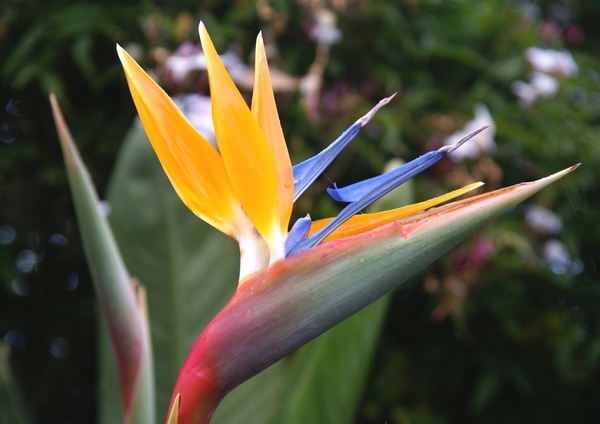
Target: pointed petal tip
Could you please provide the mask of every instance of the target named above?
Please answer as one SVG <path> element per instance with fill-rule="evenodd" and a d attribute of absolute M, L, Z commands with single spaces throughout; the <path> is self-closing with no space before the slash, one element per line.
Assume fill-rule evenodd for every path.
<path fill-rule="evenodd" d="M 534 181 L 534 183 L 538 181 L 547 181 L 552 182 L 561 178 L 572 172 L 578 168 L 581 164 L 582 163 L 577 163 L 577 164 L 558 172 L 536 181 Z"/>
<path fill-rule="evenodd" d="M 201 38 L 207 36 L 208 34 L 206 27 L 203 22 L 204 21 L 200 21 L 198 26 L 198 30 Z"/>
<path fill-rule="evenodd" d="M 131 62 L 135 62 L 137 64 L 135 61 L 124 48 L 117 43 L 116 48 L 117 54 L 122 65 L 127 74 L 128 67 L 127 69 L 127 67 L 131 65 Z"/>
<path fill-rule="evenodd" d="M 167 424 L 177 424 L 178 422 L 178 416 L 180 399 L 181 393 L 177 393 L 177 394 L 174 400 L 167 420 Z"/>
<path fill-rule="evenodd" d="M 331 188 L 330 187 L 326 188 L 327 193 L 336 201 L 340 202 L 344 202 L 348 203 L 350 201 L 344 199 L 338 192 L 339 188 L 338 190 L 337 184 L 338 183 L 334 182 L 334 186 L 335 187 Z"/>
<path fill-rule="evenodd" d="M 126 52 L 124 48 L 122 47 L 117 43 L 116 44 L 116 50 L 120 60 L 122 63 L 124 60 L 124 54 L 126 54 Z"/>
<path fill-rule="evenodd" d="M 266 61 L 266 55 L 265 51 L 264 40 L 262 36 L 262 31 L 260 31 L 256 37 L 255 48 L 255 78 L 257 78 L 259 74 L 259 68 L 262 61 Z M 264 66 L 267 67 L 267 71 L 269 70 L 265 62 Z M 255 85 L 254 89 L 256 92 L 257 88 Z M 269 85 L 271 85 L 270 82 L 270 77 L 269 80 Z M 254 102 L 254 97 L 253 100 Z"/>
<path fill-rule="evenodd" d="M 325 169 L 348 143 L 353 140 L 361 128 L 367 124 L 378 110 L 393 99 L 397 93 L 395 93 L 390 96 L 383 99 L 366 114 L 357 120 L 333 142 L 325 149 L 318 154 L 298 164 L 293 167 L 294 183 L 294 202 L 306 189 Z"/>
<path fill-rule="evenodd" d="M 212 115 L 219 149 L 236 197 L 247 216 L 266 241 L 273 253 L 283 249 L 282 237 L 287 227 L 287 219 L 280 219 L 280 207 L 279 184 L 289 180 L 289 195 L 290 201 L 285 203 L 285 210 L 291 212 L 293 189 L 292 185 L 293 177 L 290 171 L 285 178 L 279 178 L 272 150 L 265 132 L 272 138 L 276 133 L 279 140 L 281 154 L 277 154 L 278 159 L 286 157 L 289 163 L 289 157 L 279 122 L 275 117 L 276 109 L 271 87 L 268 83 L 266 72 L 257 73 L 255 80 L 262 87 L 263 101 L 269 96 L 268 106 L 264 108 L 264 116 L 256 112 L 257 120 L 239 91 L 222 62 L 206 29 L 200 25 L 200 39 L 206 60 L 211 94 L 218 93 L 212 96 Z M 259 65 L 266 70 L 266 60 L 260 60 Z M 287 166 L 291 172 L 291 163 Z M 256 192 L 256 187 L 262 188 Z M 262 130 L 268 127 L 269 131 Z"/>
<path fill-rule="evenodd" d="M 55 121 L 57 121 L 58 117 L 62 117 L 62 115 L 60 107 L 56 96 L 54 92 L 50 92 L 48 96 Z"/>
<path fill-rule="evenodd" d="M 445 146 L 439 149 L 439 151 L 446 153 L 450 153 L 454 151 L 460 147 L 462 145 L 471 139 L 475 136 L 483 131 L 489 127 L 489 125 L 485 125 L 470 133 L 465 136 L 455 143 L 451 145 Z"/>
<path fill-rule="evenodd" d="M 544 186 L 556 181 L 572 172 L 579 167 L 582 163 L 578 163 L 555 173 L 539 179 L 538 180 L 521 183 L 524 185 L 544 185 Z"/>
<path fill-rule="evenodd" d="M 515 206 L 526 199 L 575 170 L 581 164 L 577 164 L 542 178 L 502 188 L 473 197 L 472 197 L 447 205 L 448 208 L 457 207 L 459 209 L 479 204 L 485 207 L 493 206 L 502 213 L 510 208 Z M 445 207 L 438 209 L 443 212 Z"/>
<path fill-rule="evenodd" d="M 305 218 L 300 218 L 295 222 L 290 231 L 285 242 L 285 256 L 288 256 L 298 242 L 304 239 L 308 236 L 312 222 L 310 215 L 307 214 Z"/>
<path fill-rule="evenodd" d="M 200 21 L 198 27 L 199 34 L 203 52 L 205 50 L 204 45 L 206 41 L 207 36 L 210 40 L 208 32 L 205 25 L 204 25 L 203 21 Z"/>
<path fill-rule="evenodd" d="M 394 93 L 388 97 L 385 98 L 378 102 L 378 104 L 373 107 L 367 114 L 357 120 L 356 123 L 361 125 L 361 127 L 366 125 L 372 118 L 379 109 L 390 102 L 397 94 L 398 93 Z"/>
<path fill-rule="evenodd" d="M 75 157 L 78 157 L 78 151 L 72 138 L 70 131 L 63 114 L 60 105 L 56 96 L 54 93 L 50 93 L 49 98 L 53 115 L 59 138 L 59 141 L 63 151 L 66 160 L 70 160 Z"/>

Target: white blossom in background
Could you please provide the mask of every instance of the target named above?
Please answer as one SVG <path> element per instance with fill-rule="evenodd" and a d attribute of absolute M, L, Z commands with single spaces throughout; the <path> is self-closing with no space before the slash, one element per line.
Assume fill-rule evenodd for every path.
<path fill-rule="evenodd" d="M 124 47 L 128 54 L 138 62 L 142 61 L 142 60 L 144 56 L 144 49 L 140 44 L 136 43 L 130 43 L 125 46 Z"/>
<path fill-rule="evenodd" d="M 212 118 L 211 105 L 211 99 L 208 97 L 196 94 L 180 94 L 172 97 L 173 100 L 177 106 L 183 113 L 193 126 L 197 130 L 218 150 Z"/>
<path fill-rule="evenodd" d="M 487 107 L 483 104 L 477 104 L 474 109 L 474 119 L 466 123 L 465 127 L 461 130 L 456 132 L 444 140 L 444 145 L 450 145 L 455 143 L 469 133 L 474 131 L 483 126 L 488 126 L 488 128 L 475 136 L 467 143 L 461 146 L 461 148 L 453 151 L 448 154 L 449 158 L 456 163 L 461 162 L 468 158 L 475 159 L 482 155 L 493 153 L 496 148 L 494 137 L 496 133 L 496 127 L 492 117 Z"/>
<path fill-rule="evenodd" d="M 557 274 L 566 274 L 571 264 L 571 258 L 564 244 L 560 241 L 556 239 L 551 239 L 543 246 L 543 256 L 545 261 L 553 272 Z"/>
<path fill-rule="evenodd" d="M 337 43 L 342 39 L 342 32 L 337 28 L 336 23 L 337 20 L 335 15 L 332 11 L 322 8 L 315 11 L 315 26 L 309 31 L 309 36 L 320 44 L 331 45 Z"/>
<path fill-rule="evenodd" d="M 525 222 L 532 230 L 542 234 L 556 234 L 560 232 L 564 226 L 561 218 L 550 210 L 538 205 L 535 205 L 528 208 L 525 215 Z"/>
<path fill-rule="evenodd" d="M 172 96 L 172 99 L 195 129 L 199 131 L 214 147 L 218 149 L 212 120 L 211 105 L 210 97 L 192 93 L 183 93 Z M 202 71 L 207 69 L 205 56 L 200 46 L 187 41 L 179 46 L 173 55 L 169 56 L 164 63 L 165 70 L 169 75 L 173 82 L 180 84 L 184 82 L 190 72 L 197 71 Z M 233 78 L 237 71 L 238 75 L 241 68 L 245 66 L 239 57 L 233 53 L 227 53 L 220 56 L 225 66 Z"/>
<path fill-rule="evenodd" d="M 99 200 L 97 206 L 100 213 L 103 217 L 107 217 L 109 216 L 111 211 L 111 207 L 109 202 L 105 200 Z"/>
<path fill-rule="evenodd" d="M 195 128 L 218 150 L 212 118 L 210 97 L 192 93 L 181 93 L 171 98 Z M 184 83 L 190 72 L 207 70 L 206 60 L 201 47 L 190 42 L 184 42 L 173 54 L 167 58 L 164 64 L 165 70 L 173 81 L 177 84 Z M 252 90 L 254 82 L 254 68 L 246 65 L 237 53 L 230 51 L 219 56 L 223 64 L 235 83 L 243 89 Z M 271 78 L 275 91 L 294 91 L 298 85 L 298 80 L 272 67 Z"/>
<path fill-rule="evenodd" d="M 543 49 L 535 47 L 529 47 L 525 53 L 526 57 L 532 71 L 529 82 L 519 81 L 512 82 L 511 89 L 518 99 L 521 106 L 526 107 L 531 107 L 536 101 L 553 97 L 558 92 L 559 86 L 559 79 L 576 75 L 578 72 L 578 67 L 571 54 L 567 51 L 561 51 L 549 49 Z"/>
<path fill-rule="evenodd" d="M 206 60 L 200 47 L 190 42 L 183 42 L 175 52 L 175 53 L 167 58 L 164 65 L 166 72 L 168 73 L 175 83 L 180 84 L 185 81 L 188 74 L 193 71 L 200 70 L 206 70 Z"/>
<path fill-rule="evenodd" d="M 254 68 L 246 65 L 238 54 L 233 51 L 229 51 L 219 56 L 223 64 L 227 70 L 233 81 L 237 83 L 242 79 L 250 75 L 252 76 L 252 81 L 254 81 Z"/>
<path fill-rule="evenodd" d="M 581 273 L 584 268 L 583 262 L 579 259 L 572 259 L 564 243 L 556 239 L 551 239 L 543 246 L 543 255 L 544 261 L 555 274 L 564 275 L 562 274 L 576 275 Z"/>
<path fill-rule="evenodd" d="M 559 87 L 559 81 L 553 76 L 540 72 L 533 72 L 530 77 L 530 82 L 516 81 L 512 83 L 511 88 L 513 92 L 518 98 L 522 107 L 529 107 L 539 100 L 553 97 L 558 91 Z"/>
<path fill-rule="evenodd" d="M 186 77 L 190 72 L 206 70 L 206 60 L 203 52 L 200 46 L 197 46 L 190 42 L 186 41 L 178 47 L 174 54 L 167 58 L 164 65 L 166 71 L 170 76 L 174 82 L 179 84 L 185 81 Z M 223 64 L 236 84 L 241 79 L 245 79 L 250 72 L 250 77 L 253 81 L 253 69 L 247 66 L 242 60 L 237 53 L 230 51 L 220 55 Z"/>
<path fill-rule="evenodd" d="M 183 93 L 172 96 L 172 100 L 196 129 L 218 150 L 212 118 L 211 103 L 210 97 L 192 93 Z M 181 84 L 186 80 L 190 72 L 207 70 L 206 59 L 200 46 L 187 41 L 178 47 L 174 54 L 165 59 L 164 68 L 174 83 Z M 254 83 L 254 68 L 246 65 L 237 53 L 230 51 L 219 56 L 234 82 L 243 89 L 252 90 Z M 274 90 L 287 92 L 297 90 L 298 80 L 280 71 L 276 68 L 271 68 L 271 77 Z"/>
<path fill-rule="evenodd" d="M 562 77 L 567 77 L 576 75 L 578 72 L 578 67 L 570 52 L 563 50 L 543 49 L 536 47 L 531 47 L 526 50 L 526 58 L 532 69 L 547 74 L 553 74 Z"/>
<path fill-rule="evenodd" d="M 516 81 L 511 84 L 511 91 L 517 96 L 519 104 L 523 107 L 527 108 L 531 106 L 535 103 L 538 98 L 538 94 L 535 88 L 531 85 L 523 81 Z"/>

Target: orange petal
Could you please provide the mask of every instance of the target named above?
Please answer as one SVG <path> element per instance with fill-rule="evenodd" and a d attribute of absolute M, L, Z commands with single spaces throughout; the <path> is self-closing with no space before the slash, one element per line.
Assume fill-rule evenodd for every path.
<path fill-rule="evenodd" d="M 462 195 L 483 185 L 483 183 L 477 182 L 438 197 L 422 202 L 395 209 L 377 213 L 355 215 L 330 234 L 324 241 L 338 239 L 358 234 L 408 216 L 425 210 Z M 330 222 L 334 218 L 328 218 L 313 222 L 311 227 L 310 234 L 316 232 Z"/>
<path fill-rule="evenodd" d="M 216 150 L 189 122 L 165 92 L 150 78 L 125 50 L 117 45 L 117 50 L 122 63 L 133 99 L 146 132 L 165 171 L 178 195 L 192 212 L 221 231 L 235 238 L 241 221 L 245 219 L 236 198 L 222 159 Z"/>
<path fill-rule="evenodd" d="M 287 234 L 288 227 L 293 205 L 294 189 L 292 167 L 280 122 L 277 110 L 263 42 L 262 35 L 259 34 L 256 41 L 255 56 L 255 77 L 251 111 L 267 141 L 273 157 L 277 176 L 277 187 L 279 203 L 279 215 L 282 234 Z"/>
<path fill-rule="evenodd" d="M 279 204 L 277 188 L 277 176 L 271 150 L 263 134 L 246 103 L 225 69 L 202 22 L 199 29 L 201 41 L 207 64 L 212 103 L 213 119 L 217 141 L 226 168 L 236 194 L 245 212 L 269 246 L 272 253 L 279 251 L 283 252 L 283 239 L 279 216 Z"/>

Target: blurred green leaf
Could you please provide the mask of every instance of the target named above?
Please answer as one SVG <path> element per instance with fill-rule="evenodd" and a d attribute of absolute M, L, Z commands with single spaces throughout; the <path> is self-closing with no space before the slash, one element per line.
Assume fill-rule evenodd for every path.
<path fill-rule="evenodd" d="M 266 424 L 272 418 L 278 405 L 285 386 L 288 370 L 284 359 L 273 365 L 241 385 L 228 394 L 219 406 L 211 420 L 211 424 Z"/>
<path fill-rule="evenodd" d="M 54 94 L 50 94 L 50 101 L 62 149 L 69 182 L 86 257 L 104 323 L 110 336 L 110 342 L 118 369 L 121 394 L 119 405 L 126 409 L 128 422 L 135 424 L 141 424 L 154 420 L 155 412 L 153 379 L 151 374 L 153 368 L 149 345 L 148 334 L 144 328 L 146 306 L 144 296 L 140 299 L 141 288 L 136 290 L 124 263 L 105 215 L 101 212 L 101 207 L 96 189 L 68 128 Z"/>
<path fill-rule="evenodd" d="M 93 41 L 90 36 L 85 36 L 75 41 L 72 47 L 72 53 L 73 57 L 88 80 L 91 84 L 97 76 L 96 69 L 93 62 L 93 57 L 92 53 Z"/>
<path fill-rule="evenodd" d="M 376 365 L 357 421 L 367 423 L 395 422 L 542 422 L 595 422 L 600 391 L 598 364 L 600 356 L 598 261 L 600 228 L 597 224 L 600 147 L 600 102 L 598 2 L 529 2 L 496 0 L 396 2 L 377 0 L 349 3 L 347 8 L 334 10 L 343 40 L 332 46 L 323 81 L 319 120 L 311 123 L 296 96 L 278 95 L 279 113 L 294 158 L 305 158 L 320 150 L 361 114 L 352 116 L 353 107 L 399 91 L 397 99 L 377 115 L 348 153 L 347 160 L 337 160 L 327 173 L 354 181 L 374 175 L 390 157 L 414 158 L 460 127 L 478 101 L 487 104 L 498 126 L 496 154 L 458 164 L 448 162 L 414 180 L 420 200 L 456 187 L 468 176 L 485 181 L 489 189 L 537 178 L 582 160 L 584 164 L 577 173 L 544 191 L 535 201 L 561 217 L 565 228 L 559 234 L 538 234 L 522 220 L 527 207 L 519 207 L 481 235 L 497 245 L 488 264 L 481 270 L 450 255 L 427 271 L 441 284 L 437 288 L 419 284 L 394 299 L 384 340 L 386 353 Z M 37 387 L 22 393 L 33 410 L 58 421 L 75 420 L 69 407 L 80 394 L 79 412 L 88 418 L 98 410 L 90 397 L 96 382 L 81 386 L 82 367 L 88 367 L 87 356 L 79 352 L 66 362 L 49 357 L 45 342 L 59 328 L 84 351 L 95 349 L 90 330 L 94 317 L 80 315 L 81 301 L 91 302 L 78 244 L 64 228 L 73 222 L 65 202 L 64 175 L 56 147 L 46 143 L 54 134 L 45 102 L 48 86 L 71 105 L 69 119 L 101 192 L 113 163 L 112 156 L 135 111 L 114 53 L 114 43 L 136 44 L 147 53 L 158 47 L 175 50 L 173 33 L 190 10 L 215 30 L 220 51 L 231 49 L 247 61 L 257 31 L 271 26 L 257 20 L 253 2 L 204 2 L 199 6 L 187 0 L 166 3 L 74 0 L 23 0 L 3 3 L 0 34 L 2 122 L 17 128 L 17 139 L 10 144 L 0 143 L 0 206 L 0 225 L 10 225 L 18 232 L 15 243 L 0 246 L 0 319 L 0 333 L 18 327 L 28 336 L 29 348 L 10 357 L 21 387 Z M 273 32 L 273 64 L 298 77 L 305 75 L 315 55 L 315 41 L 307 35 L 313 21 L 305 3 L 276 0 L 269 2 L 279 21 Z M 560 80 L 559 94 L 523 109 L 510 89 L 514 80 L 530 81 L 525 49 L 533 45 L 571 50 L 579 67 L 578 75 Z M 59 230 L 69 238 L 67 261 L 51 258 L 56 246 L 45 248 L 46 258 L 33 274 L 18 274 L 13 263 L 21 250 L 31 248 L 28 232 L 39 233 L 42 246 L 48 234 Z M 499 378 L 498 365 L 513 361 L 527 373 L 536 397 L 523 396 L 509 379 L 498 380 L 498 391 L 483 403 L 478 376 Z M 297 216 L 310 212 L 316 218 L 337 213 L 337 205 L 324 199 L 324 187 L 329 184 L 324 178 L 298 202 Z M 562 240 L 575 267 L 565 275 L 553 272 L 544 256 L 548 239 Z M 442 323 L 431 323 L 430 310 L 453 298 L 448 282 L 464 281 L 465 299 Z M 82 280 L 77 290 L 50 300 L 51 290 L 62 288 L 64 274 L 75 266 Z M 77 56 L 78 42 L 87 38 L 93 41 L 86 59 L 95 68 L 96 80 L 91 83 Z M 22 281 L 36 295 L 20 296 L 10 285 Z M 486 177 L 489 164 L 502 170 L 497 179 Z M 478 67 L 463 61 L 472 54 L 480 57 Z M 19 105 L 16 116 L 9 112 L 10 101 Z M 70 390 L 55 390 L 58 378 Z M 154 63 L 150 55 L 144 55 L 144 67 Z M 78 319 L 65 318 L 64 312 L 77 315 Z M 480 412 L 467 406 L 480 403 Z M 453 46 L 447 53 L 440 46 Z"/>
<path fill-rule="evenodd" d="M 9 360 L 9 347 L 0 340 L 0 423 L 13 424 L 30 424 L 34 422 L 22 398 L 19 390 L 11 372 Z"/>
<path fill-rule="evenodd" d="M 129 422 L 135 424 L 147 423 L 154 420 L 155 411 L 153 382 L 150 375 L 142 376 L 143 372 L 151 372 L 153 366 L 149 355 L 148 334 L 142 330 L 144 325 L 145 302 L 139 298 L 140 290 L 133 285 L 105 216 L 102 212 L 97 193 L 90 176 L 71 135 L 54 94 L 50 94 L 50 101 L 64 157 L 67 173 L 87 261 L 104 322 L 108 332 L 118 368 L 122 402 Z"/>
<path fill-rule="evenodd" d="M 109 424 L 124 423 L 124 418 L 121 403 L 117 367 L 110 343 L 109 337 L 102 320 L 98 320 L 97 330 L 98 354 L 98 380 L 97 384 L 98 392 L 98 424 Z"/>

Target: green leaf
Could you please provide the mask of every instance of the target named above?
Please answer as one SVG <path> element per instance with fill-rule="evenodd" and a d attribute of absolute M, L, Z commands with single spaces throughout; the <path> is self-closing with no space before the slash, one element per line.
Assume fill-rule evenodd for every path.
<path fill-rule="evenodd" d="M 97 333 L 98 349 L 98 423 L 103 424 L 125 423 L 120 397 L 120 391 L 117 365 L 112 350 L 109 336 L 104 325 L 99 320 Z M 142 364 L 142 374 L 138 389 L 137 401 L 133 405 L 132 423 L 143 424 L 151 423 L 155 416 L 155 387 L 154 364 L 152 352 L 148 344 L 143 356 L 145 360 Z M 138 287 L 138 299 L 143 306 L 142 311 L 145 315 L 146 301 L 144 287 Z M 147 317 L 146 316 L 144 332 L 149 332 Z M 152 410 L 154 415 L 150 417 L 146 415 L 146 410 Z M 149 408 L 146 402 L 152 402 Z"/>
<path fill-rule="evenodd" d="M 23 424 L 32 424 L 33 420 L 20 394 L 19 390 L 11 372 L 9 363 L 10 349 L 0 340 L 0 423 Z"/>
<path fill-rule="evenodd" d="M 123 423 L 124 419 L 120 397 L 120 392 L 117 367 L 108 334 L 102 320 L 98 320 L 97 335 L 98 347 L 97 351 L 98 357 L 98 424 L 110 424 Z"/>
<path fill-rule="evenodd" d="M 76 213 L 85 253 L 95 291 L 102 314 L 103 321 L 106 325 L 115 357 L 119 376 L 119 384 L 124 414 L 128 423 L 140 424 L 154 421 L 154 388 L 150 372 L 152 368 L 148 336 L 145 327 L 145 301 L 138 298 L 140 292 L 130 278 L 106 218 L 100 210 L 99 199 L 94 185 L 69 131 L 55 96 L 51 94 L 50 101 L 62 149 Z"/>
<path fill-rule="evenodd" d="M 288 372 L 285 366 L 285 360 L 278 362 L 236 388 L 230 393 L 225 398 L 218 407 L 211 421 L 211 424 L 266 424 L 272 418 L 279 403 Z"/>

